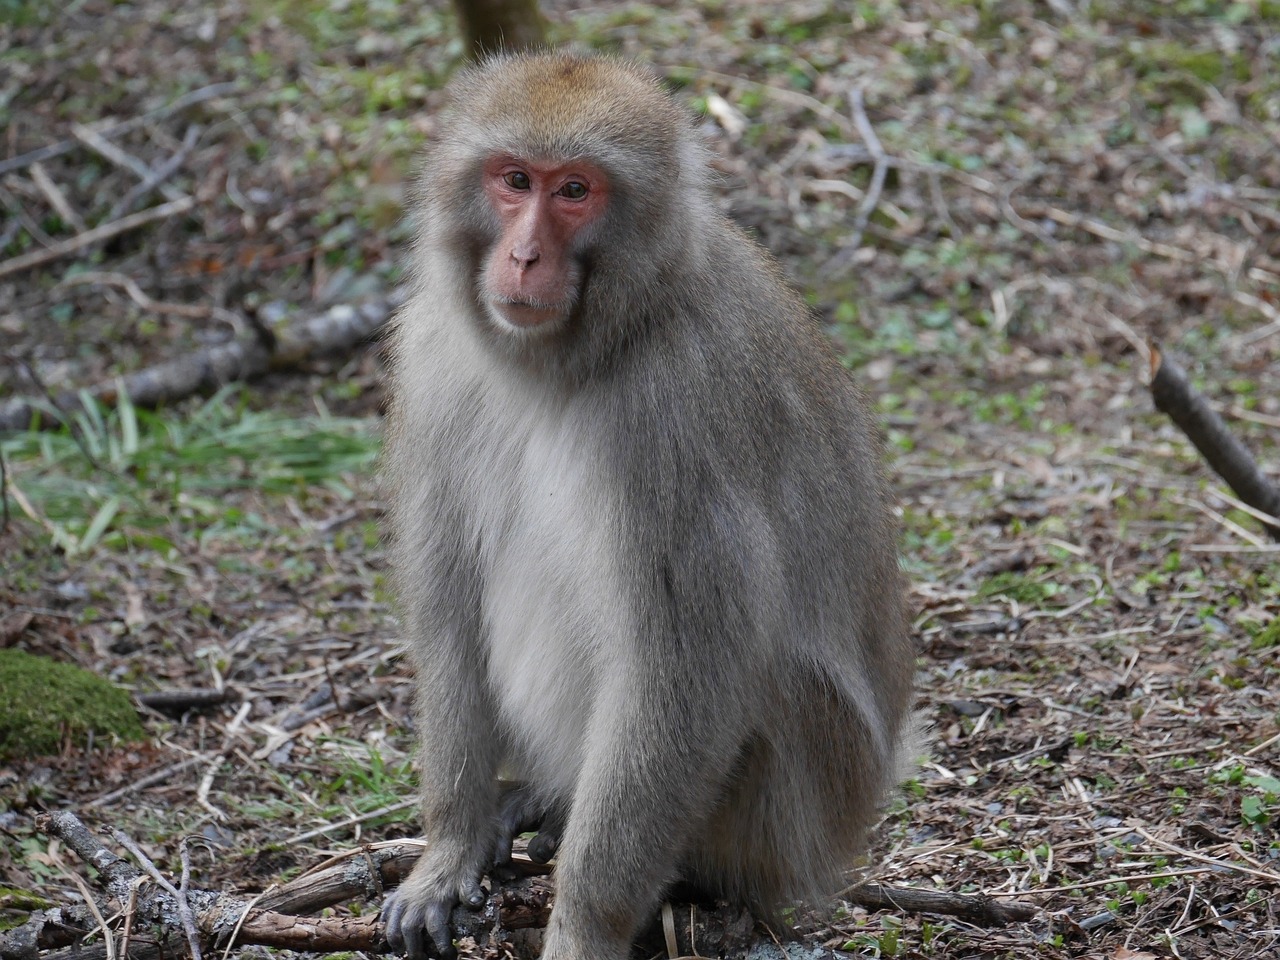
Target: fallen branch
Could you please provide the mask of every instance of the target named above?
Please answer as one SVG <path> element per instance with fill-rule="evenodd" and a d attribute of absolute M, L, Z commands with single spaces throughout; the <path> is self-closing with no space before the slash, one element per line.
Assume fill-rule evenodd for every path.
<path fill-rule="evenodd" d="M 272 370 L 288 369 L 315 355 L 344 350 L 375 335 L 404 296 L 398 290 L 391 295 L 356 307 L 338 305 L 319 315 L 273 330 L 274 344 L 269 345 L 257 337 L 246 337 L 196 352 L 189 356 L 157 365 L 87 391 L 96 401 L 109 405 L 117 402 L 121 388 L 136 406 L 153 407 L 202 392 L 211 392 L 228 383 L 246 380 Z M 48 416 L 49 403 L 19 396 L 0 405 L 0 431 L 26 429 L 32 425 L 46 429 L 59 425 L 57 417 Z M 53 405 L 62 412 L 79 407 L 81 391 L 68 389 L 54 398 Z"/>
<path fill-rule="evenodd" d="M 1212 468 L 1245 503 L 1267 516 L 1264 525 L 1273 539 L 1280 541 L 1280 489 L 1265 477 L 1249 452 L 1229 430 L 1221 418 L 1193 388 L 1182 368 L 1153 345 L 1151 349 L 1151 393 L 1157 409 L 1169 416 L 1190 440 Z"/>
<path fill-rule="evenodd" d="M 94 869 L 111 905 L 74 905 L 36 912 L 28 923 L 0 934 L 0 960 L 107 960 L 115 950 L 115 938 L 126 931 L 133 960 L 160 960 L 181 951 L 184 926 L 191 933 L 195 949 L 205 953 L 250 944 L 302 951 L 325 952 L 342 951 L 391 952 L 378 916 L 352 917 L 300 916 L 353 900 L 380 901 L 386 888 L 400 883 L 423 851 L 421 842 L 404 841 L 365 845 L 333 859 L 295 879 L 250 899 L 187 886 L 185 875 L 179 887 L 158 874 L 129 839 L 115 831 L 116 839 L 144 865 L 142 870 L 114 854 L 74 814 L 63 812 L 37 817 L 37 828 L 60 841 Z M 491 894 L 482 909 L 455 908 L 450 918 L 456 938 L 474 940 L 479 951 L 494 950 L 512 957 L 535 956 L 540 948 L 540 932 L 549 920 L 554 891 L 547 868 L 517 856 L 504 876 L 491 878 Z M 643 943 L 676 942 L 681 953 L 738 958 L 772 955 L 773 947 L 748 914 L 732 908 L 692 908 L 684 905 L 665 912 L 666 930 L 657 918 L 641 939 Z M 951 913 L 995 925 L 1032 917 L 1036 909 L 1024 904 L 994 903 L 990 898 L 864 884 L 845 892 L 844 897 L 868 907 Z M 805 953 L 814 960 L 841 956 L 817 947 Z M 100 932 L 112 942 L 80 943 Z M 108 923 L 98 923 L 97 916 L 112 917 Z"/>
<path fill-rule="evenodd" d="M 944 914 L 957 916 L 974 922 L 992 925 L 1000 925 L 1032 919 L 1038 912 L 1037 908 L 1025 903 L 1004 903 L 983 895 L 965 894 L 867 883 L 842 892 L 841 898 L 871 910 L 891 909 L 899 912 Z"/>
<path fill-rule="evenodd" d="M 204 709 L 240 699 L 240 692 L 228 687 L 217 689 L 169 689 L 134 694 L 135 699 L 144 706 L 162 713 L 179 716 L 188 711 Z"/>

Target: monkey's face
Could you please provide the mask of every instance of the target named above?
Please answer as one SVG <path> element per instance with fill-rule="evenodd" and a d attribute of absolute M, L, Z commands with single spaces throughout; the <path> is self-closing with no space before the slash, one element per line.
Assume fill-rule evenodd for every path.
<path fill-rule="evenodd" d="M 511 156 L 491 156 L 482 166 L 483 191 L 498 224 L 497 239 L 487 253 L 481 276 L 481 294 L 485 308 L 498 326 L 527 336 L 551 332 L 563 326 L 579 299 L 585 275 L 581 251 L 589 227 L 601 219 L 609 202 L 609 180 L 599 167 L 587 161 L 555 162 L 532 162 Z"/>

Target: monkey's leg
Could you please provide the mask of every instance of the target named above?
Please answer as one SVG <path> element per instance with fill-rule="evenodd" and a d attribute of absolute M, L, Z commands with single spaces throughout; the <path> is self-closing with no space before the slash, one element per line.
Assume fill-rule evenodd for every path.
<path fill-rule="evenodd" d="M 745 720 L 738 706 L 746 698 L 710 696 L 701 690 L 673 691 L 670 680 L 691 668 L 673 656 L 660 666 L 662 676 L 617 677 L 617 688 L 600 694 L 612 708 L 599 711 L 588 741 L 592 745 L 583 767 L 558 854 L 555 903 L 544 946 L 543 960 L 627 960 L 633 939 L 678 873 L 680 861 L 711 813 L 729 777 Z M 729 677 L 727 689 L 736 689 L 737 677 Z M 734 674 L 731 664 L 723 673 Z"/>
<path fill-rule="evenodd" d="M 416 709 L 419 736 L 423 827 L 429 846 L 408 877 L 385 901 L 382 913 L 389 943 L 415 960 L 426 958 L 428 936 L 438 957 L 455 957 L 449 921 L 450 910 L 460 902 L 475 908 L 485 901 L 480 881 L 491 860 L 494 847 L 498 740 L 483 681 L 477 670 L 478 658 L 469 654 L 467 638 L 441 630 L 429 641 L 413 629 L 412 619 L 408 617 L 418 685 Z"/>

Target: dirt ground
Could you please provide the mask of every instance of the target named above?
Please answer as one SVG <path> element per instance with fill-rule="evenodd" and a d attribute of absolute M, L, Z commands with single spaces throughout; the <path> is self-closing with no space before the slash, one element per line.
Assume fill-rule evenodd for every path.
<path fill-rule="evenodd" d="M 554 39 L 650 62 L 701 117 L 726 210 L 757 233 L 806 292 L 878 408 L 902 515 L 931 754 L 886 815 L 865 875 L 882 882 L 1017 900 L 1039 908 L 1032 921 L 999 927 L 938 915 L 834 906 L 801 921 L 804 938 L 867 957 L 1280 958 L 1280 552 L 1148 396 L 1150 345 L 1177 359 L 1273 481 L 1280 480 L 1280 4 L 1267 1 L 717 2 L 546 2 Z M 117 404 L 69 434 L 0 433 L 10 485 L 0 543 L 0 643 L 88 666 L 135 690 L 229 689 L 226 703 L 146 716 L 151 740 L 0 766 L 0 922 L 24 920 L 15 891 L 73 903 L 84 867 L 34 831 L 35 814 L 62 808 L 132 835 L 164 869 L 176 869 L 181 839 L 199 837 L 193 885 L 253 892 L 363 841 L 412 834 L 408 678 L 396 655 L 374 476 L 381 393 L 377 344 L 276 370 L 242 389 L 148 413 Z M 461 47 L 447 6 L 382 0 L 0 3 L 0 401 L 91 387 L 298 316 L 388 295 L 400 278 L 413 167 Z M 103 238 L 88 232 L 144 212 L 144 223 Z"/>

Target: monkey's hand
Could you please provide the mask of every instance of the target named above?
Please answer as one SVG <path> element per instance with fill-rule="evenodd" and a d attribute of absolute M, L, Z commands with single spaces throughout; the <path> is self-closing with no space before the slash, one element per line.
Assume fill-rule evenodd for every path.
<path fill-rule="evenodd" d="M 434 948 L 434 955 L 444 960 L 455 960 L 457 954 L 452 944 L 450 913 L 459 902 L 475 909 L 484 903 L 485 893 L 480 885 L 481 867 L 477 865 L 471 867 L 442 863 L 434 850 L 429 850 L 420 860 L 408 877 L 385 899 L 381 914 L 388 942 L 394 949 L 405 953 L 410 960 L 426 960 L 428 936 Z"/>
<path fill-rule="evenodd" d="M 537 835 L 529 842 L 528 851 L 530 858 L 537 863 L 547 863 L 555 854 L 563 828 L 564 815 L 557 809 L 549 808 L 529 785 L 518 783 L 504 783 L 499 803 L 498 831 L 493 860 L 495 867 L 501 868 L 510 864 L 513 840 L 518 834 L 537 829 Z"/>

